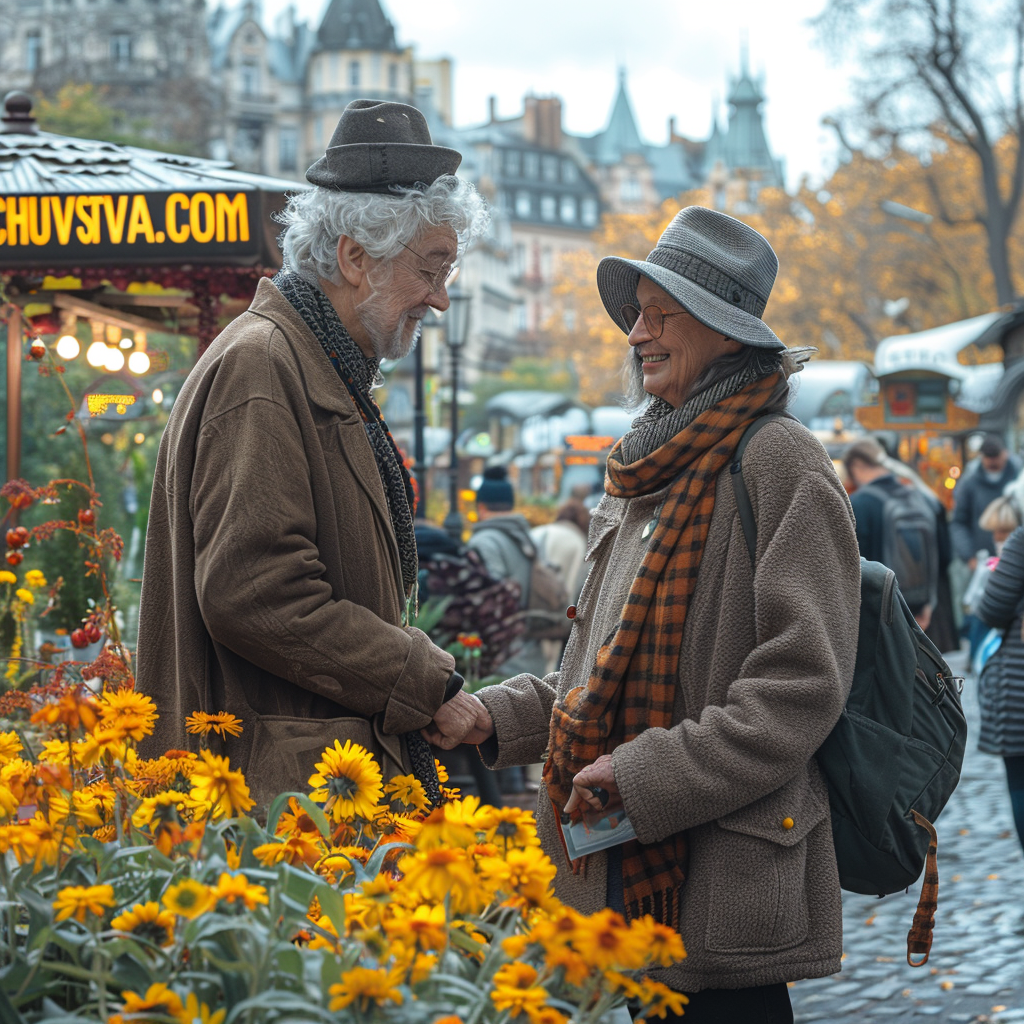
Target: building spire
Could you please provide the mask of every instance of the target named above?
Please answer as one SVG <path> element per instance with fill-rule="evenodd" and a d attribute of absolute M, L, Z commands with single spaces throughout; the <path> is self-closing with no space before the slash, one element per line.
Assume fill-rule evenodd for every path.
<path fill-rule="evenodd" d="M 606 128 L 598 137 L 597 160 L 603 164 L 611 164 L 619 162 L 624 155 L 631 153 L 643 153 L 646 148 L 640 136 L 626 87 L 626 67 L 620 65 L 618 72 L 618 88 Z"/>

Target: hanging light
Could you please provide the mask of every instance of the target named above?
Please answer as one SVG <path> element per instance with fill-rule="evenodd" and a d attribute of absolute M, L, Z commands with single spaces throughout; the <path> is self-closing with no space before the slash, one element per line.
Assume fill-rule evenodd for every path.
<path fill-rule="evenodd" d="M 124 336 L 120 338 L 119 347 L 122 349 L 131 349 L 133 346 L 133 342 L 131 338 L 127 336 Z"/>
<path fill-rule="evenodd" d="M 107 358 L 108 347 L 103 341 L 93 341 L 87 350 L 86 355 L 86 359 L 89 364 L 94 367 L 99 368 L 104 366 Z"/>
<path fill-rule="evenodd" d="M 131 373 L 137 375 L 142 375 L 149 371 L 150 365 L 150 361 L 149 357 L 145 351 L 133 351 L 128 358 L 128 366 Z"/>
<path fill-rule="evenodd" d="M 163 390 L 157 387 L 152 393 L 152 402 L 157 405 L 162 405 L 164 398 Z"/>
<path fill-rule="evenodd" d="M 65 360 L 70 360 L 76 358 L 80 352 L 80 345 L 77 338 L 73 335 L 69 334 L 65 334 L 59 338 L 56 344 L 56 351 L 58 356 Z"/>
<path fill-rule="evenodd" d="M 104 363 L 104 368 L 110 372 L 116 372 L 121 370 L 125 364 L 125 359 L 124 355 L 119 348 L 113 348 L 107 347 Z"/>

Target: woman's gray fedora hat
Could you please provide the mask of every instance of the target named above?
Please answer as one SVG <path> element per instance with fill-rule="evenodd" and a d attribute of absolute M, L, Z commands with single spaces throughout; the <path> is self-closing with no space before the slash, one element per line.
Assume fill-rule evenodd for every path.
<path fill-rule="evenodd" d="M 439 176 L 454 174 L 463 158 L 458 151 L 433 145 L 425 119 L 419 109 L 407 104 L 359 98 L 350 102 L 343 111 L 325 154 L 306 171 L 307 180 L 317 186 L 340 191 L 389 193 L 394 185 L 413 189 L 418 184 L 431 185 Z"/>
<path fill-rule="evenodd" d="M 786 347 L 761 318 L 778 271 L 778 260 L 768 241 L 755 230 L 726 214 L 693 205 L 680 211 L 662 234 L 657 245 L 644 261 L 612 257 L 602 258 L 597 270 L 597 284 L 604 306 L 613 320 L 627 335 L 630 331 L 621 314 L 622 305 L 637 303 L 636 290 L 641 275 L 662 288 L 698 320 L 715 331 L 747 345 L 779 350 Z"/>

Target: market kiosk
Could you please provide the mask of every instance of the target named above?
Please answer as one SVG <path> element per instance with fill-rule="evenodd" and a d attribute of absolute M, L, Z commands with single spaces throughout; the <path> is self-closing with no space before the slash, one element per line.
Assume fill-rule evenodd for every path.
<path fill-rule="evenodd" d="M 21 368 L 25 336 L 66 335 L 70 347 L 83 320 L 92 328 L 92 344 L 108 346 L 111 392 L 130 394 L 135 367 L 148 366 L 147 331 L 195 336 L 198 356 L 217 333 L 222 313 L 249 304 L 260 278 L 281 266 L 276 237 L 281 229 L 271 216 L 283 207 L 287 192 L 304 188 L 299 183 L 236 171 L 228 163 L 40 132 L 26 93 L 8 93 L 0 126 L 0 298 L 7 331 L 7 478 L 19 476 L 21 445 Z M 104 411 L 105 416 L 130 407 L 131 402 L 113 402 Z"/>

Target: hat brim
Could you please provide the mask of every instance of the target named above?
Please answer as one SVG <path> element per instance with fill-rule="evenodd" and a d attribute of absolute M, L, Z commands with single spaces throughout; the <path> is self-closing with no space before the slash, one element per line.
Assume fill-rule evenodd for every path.
<path fill-rule="evenodd" d="M 637 303 L 636 291 L 641 275 L 663 289 L 694 317 L 709 328 L 743 344 L 782 351 L 787 347 L 762 320 L 727 302 L 691 280 L 664 267 L 645 261 L 606 256 L 600 261 L 597 271 L 597 285 L 603 303 L 609 315 L 626 335 L 631 331 L 621 316 L 622 305 Z"/>
<path fill-rule="evenodd" d="M 306 171 L 306 179 L 314 185 L 338 191 L 386 193 L 397 187 L 413 188 L 419 183 L 430 185 L 441 176 L 455 174 L 463 157 L 458 151 L 440 146 L 405 143 L 355 143 L 332 147 Z M 377 155 L 386 146 L 387 164 L 382 163 Z"/>

